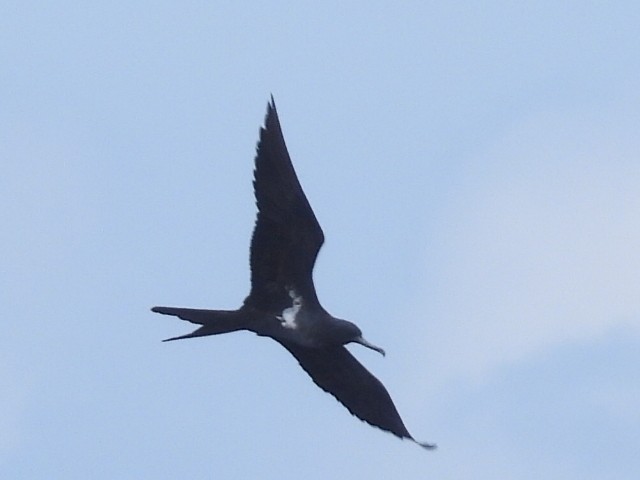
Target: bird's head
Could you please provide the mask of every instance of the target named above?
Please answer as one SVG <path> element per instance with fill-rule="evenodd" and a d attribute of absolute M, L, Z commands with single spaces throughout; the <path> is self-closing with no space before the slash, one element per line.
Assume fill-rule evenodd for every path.
<path fill-rule="evenodd" d="M 385 356 L 385 350 L 365 340 L 359 327 L 357 325 L 345 320 L 337 319 L 337 324 L 338 336 L 341 340 L 341 344 L 354 343 L 358 343 L 379 353 Z"/>

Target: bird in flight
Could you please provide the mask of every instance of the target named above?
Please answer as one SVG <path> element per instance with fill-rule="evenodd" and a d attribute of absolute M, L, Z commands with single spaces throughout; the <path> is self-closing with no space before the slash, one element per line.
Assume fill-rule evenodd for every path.
<path fill-rule="evenodd" d="M 274 101 L 271 97 L 257 147 L 253 183 L 258 212 L 250 248 L 251 291 L 238 310 L 212 310 L 155 306 L 153 312 L 174 316 L 201 326 L 191 333 L 167 339 L 168 341 L 247 330 L 275 340 L 291 353 L 316 384 L 343 404 L 353 415 L 370 424 L 404 439 L 409 439 L 427 449 L 433 449 L 436 445 L 416 441 L 407 430 L 386 388 L 344 346 L 349 343 L 357 343 L 385 355 L 383 349 L 365 340 L 359 327 L 348 321 L 331 316 L 321 305 L 316 294 L 312 274 L 317 255 L 324 241 L 324 234 L 298 180 L 286 147 Z"/>

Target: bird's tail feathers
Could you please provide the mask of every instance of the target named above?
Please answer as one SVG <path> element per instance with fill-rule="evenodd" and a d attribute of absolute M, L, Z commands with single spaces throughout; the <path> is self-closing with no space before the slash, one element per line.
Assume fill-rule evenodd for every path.
<path fill-rule="evenodd" d="M 167 315 L 176 316 L 179 318 L 202 326 L 196 330 L 188 334 L 169 338 L 163 341 L 172 341 L 174 340 L 227 333 L 234 331 L 246 329 L 246 323 L 244 320 L 244 315 L 237 311 L 213 310 L 167 307 L 153 307 L 151 310 L 156 313 Z"/>

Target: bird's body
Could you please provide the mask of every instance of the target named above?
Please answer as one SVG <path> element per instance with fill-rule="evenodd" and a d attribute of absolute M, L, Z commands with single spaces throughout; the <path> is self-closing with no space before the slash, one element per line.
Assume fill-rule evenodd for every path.
<path fill-rule="evenodd" d="M 276 340 L 292 354 L 317 385 L 337 398 L 355 416 L 399 437 L 414 440 L 405 427 L 385 387 L 350 354 L 344 345 L 352 342 L 359 343 L 384 355 L 384 350 L 366 341 L 356 324 L 331 316 L 319 303 L 313 282 L 312 273 L 317 255 L 324 241 L 322 230 L 299 183 L 285 144 L 274 103 L 271 99 L 257 149 L 253 182 L 258 212 L 250 248 L 251 290 L 240 309 L 232 311 L 209 310 L 168 307 L 153 307 L 154 312 L 175 316 L 201 326 L 192 333 L 168 339 L 173 340 L 245 330 Z M 435 445 L 415 442 L 427 449 Z"/>

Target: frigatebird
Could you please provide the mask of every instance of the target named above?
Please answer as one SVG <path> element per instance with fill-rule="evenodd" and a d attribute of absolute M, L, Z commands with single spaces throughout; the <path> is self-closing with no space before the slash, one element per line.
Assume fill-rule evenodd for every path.
<path fill-rule="evenodd" d="M 317 297 L 312 277 L 313 268 L 319 251 L 324 241 L 324 234 L 302 189 L 291 161 L 284 139 L 274 101 L 272 95 L 256 149 L 254 176 L 253 184 L 258 212 L 250 247 L 251 291 L 241 307 L 234 311 L 165 307 L 152 307 L 153 312 L 174 316 L 201 326 L 191 333 L 167 339 L 166 341 L 221 334 L 241 330 L 251 331 L 260 336 L 271 337 L 289 351 L 319 387 L 332 395 L 354 415 L 364 421 L 401 438 L 409 439 L 430 450 L 436 445 L 416 441 L 407 430 L 386 388 L 344 346 L 349 343 L 357 343 L 385 355 L 383 349 L 365 340 L 359 327 L 348 321 L 331 316 L 321 305 Z"/>

